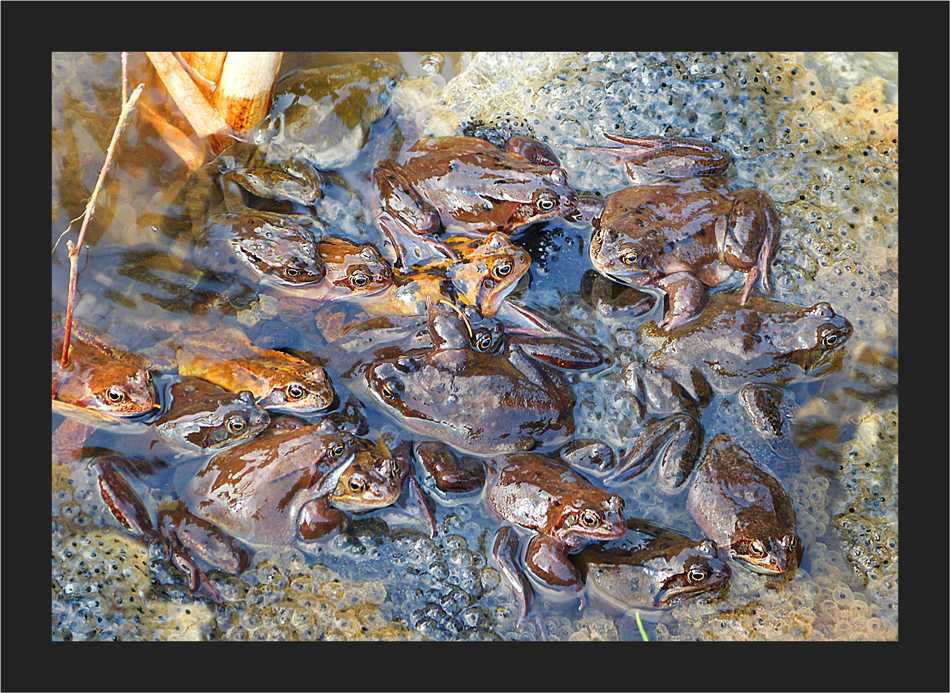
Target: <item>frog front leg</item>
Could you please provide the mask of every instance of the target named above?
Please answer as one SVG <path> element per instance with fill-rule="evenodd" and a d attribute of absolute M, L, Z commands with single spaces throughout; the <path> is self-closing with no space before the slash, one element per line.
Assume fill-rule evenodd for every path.
<path fill-rule="evenodd" d="M 716 236 L 720 260 L 734 269 L 746 271 L 747 275 L 740 303 L 744 306 L 757 280 L 764 291 L 771 291 L 771 264 L 778 252 L 780 233 L 780 221 L 773 202 L 768 195 L 758 189 L 745 189 L 737 192 L 728 218 L 720 219 L 716 226 Z"/>
<path fill-rule="evenodd" d="M 560 590 L 564 590 L 575 593 L 580 601 L 580 609 L 584 606 L 583 582 L 579 571 L 567 557 L 568 549 L 564 543 L 547 535 L 537 534 L 531 538 L 526 547 L 524 561 L 527 571 L 542 584 Z"/>
<path fill-rule="evenodd" d="M 677 272 L 666 276 L 656 282 L 657 286 L 667 292 L 667 307 L 663 318 L 658 324 L 659 328 L 667 332 L 699 316 L 708 302 L 708 291 L 704 283 L 689 272 Z"/>
<path fill-rule="evenodd" d="M 340 510 L 331 506 L 329 498 L 323 496 L 309 501 L 301 507 L 298 516 L 297 525 L 299 536 L 306 541 L 321 539 L 331 535 L 345 526 L 347 519 L 346 514 Z"/>
<path fill-rule="evenodd" d="M 606 320 L 625 322 L 640 316 L 650 311 L 654 306 L 656 301 L 655 297 L 634 287 L 617 282 L 605 277 L 594 270 L 588 270 L 582 277 L 580 292 L 596 310 L 599 317 Z"/>
<path fill-rule="evenodd" d="M 727 170 L 732 159 L 725 151 L 703 140 L 681 137 L 645 136 L 633 136 L 617 135 L 605 132 L 604 136 L 613 141 L 628 145 L 624 147 L 584 147 L 585 151 L 609 154 L 624 162 L 628 176 L 635 184 L 648 184 L 657 180 L 721 175 Z"/>

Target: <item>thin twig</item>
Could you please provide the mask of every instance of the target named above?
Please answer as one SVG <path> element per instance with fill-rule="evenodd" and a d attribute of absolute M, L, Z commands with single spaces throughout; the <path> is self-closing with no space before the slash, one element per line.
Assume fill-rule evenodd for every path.
<path fill-rule="evenodd" d="M 83 245 L 84 238 L 96 203 L 99 192 L 104 182 L 107 172 L 111 165 L 115 149 L 128 115 L 134 108 L 144 88 L 144 84 L 139 84 L 132 93 L 127 100 L 123 101 L 122 109 L 102 167 L 94 189 L 85 210 L 82 224 L 76 244 L 68 240 L 67 245 L 69 249 L 70 271 L 69 291 L 63 349 L 61 360 L 61 368 L 65 369 L 68 364 L 68 360 L 74 305 L 74 299 L 78 270 L 78 257 Z M 122 94 L 127 92 L 126 78 L 126 53 L 122 54 L 123 73 Z"/>

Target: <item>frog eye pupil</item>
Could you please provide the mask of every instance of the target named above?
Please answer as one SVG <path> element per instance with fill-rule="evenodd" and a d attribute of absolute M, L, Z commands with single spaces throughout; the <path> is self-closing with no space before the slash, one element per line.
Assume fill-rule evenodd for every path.
<path fill-rule="evenodd" d="M 823 342 L 826 347 L 830 347 L 835 345 L 838 340 L 838 336 L 835 334 L 829 334 L 824 337 Z"/>
<path fill-rule="evenodd" d="M 338 443 L 330 449 L 329 453 L 332 458 L 336 458 L 340 457 L 343 453 L 344 449 L 343 445 Z"/>
<path fill-rule="evenodd" d="M 369 281 L 369 277 L 365 274 L 360 273 L 353 275 L 352 280 L 355 286 L 360 287 L 364 287 Z"/>
<path fill-rule="evenodd" d="M 294 400 L 301 399 L 304 395 L 306 391 L 304 387 L 298 383 L 293 383 L 288 386 L 287 391 L 289 397 Z"/>
<path fill-rule="evenodd" d="M 507 276 L 511 273 L 512 269 L 511 263 L 501 263 L 495 267 L 495 272 L 496 276 L 501 277 Z"/>
<path fill-rule="evenodd" d="M 240 418 L 235 418 L 228 420 L 227 427 L 230 432 L 235 434 L 239 433 L 244 430 L 246 424 L 244 420 Z"/>
<path fill-rule="evenodd" d="M 106 390 L 106 396 L 108 400 L 112 403 L 118 403 L 122 402 L 125 398 L 125 393 L 120 389 L 116 387 L 111 387 Z"/>
<path fill-rule="evenodd" d="M 765 547 L 760 541 L 756 540 L 751 544 L 750 549 L 750 553 L 755 557 L 762 557 L 766 555 Z"/>
<path fill-rule="evenodd" d="M 287 267 L 285 271 L 286 276 L 294 278 L 300 275 L 300 270 L 292 267 Z"/>
<path fill-rule="evenodd" d="M 622 260 L 624 264 L 631 265 L 635 264 L 638 259 L 638 252 L 632 252 L 623 256 Z"/>
<path fill-rule="evenodd" d="M 365 489 L 365 484 L 362 479 L 356 478 L 351 478 L 348 482 L 349 488 L 353 491 L 357 492 L 361 492 Z"/>
<path fill-rule="evenodd" d="M 693 568 L 688 572 L 687 576 L 689 581 L 695 583 L 701 582 L 706 579 L 706 572 L 702 569 L 697 568 Z"/>
<path fill-rule="evenodd" d="M 542 197 L 538 202 L 538 208 L 542 211 L 548 211 L 552 209 L 556 206 L 555 200 L 550 197 Z"/>

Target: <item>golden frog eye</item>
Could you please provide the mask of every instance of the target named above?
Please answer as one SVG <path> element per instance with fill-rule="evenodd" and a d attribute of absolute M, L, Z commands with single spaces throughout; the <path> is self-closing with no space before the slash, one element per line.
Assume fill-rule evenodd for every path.
<path fill-rule="evenodd" d="M 290 399 L 294 400 L 298 400 L 302 398 L 306 395 L 307 391 L 300 383 L 295 382 L 290 384 L 287 388 L 287 394 Z"/>
<path fill-rule="evenodd" d="M 483 352 L 488 351 L 492 343 L 491 336 L 488 332 L 483 332 L 475 338 L 474 346 L 476 350 Z"/>
<path fill-rule="evenodd" d="M 764 543 L 760 540 L 754 540 L 750 545 L 750 553 L 753 557 L 760 558 L 765 557 L 767 553 Z"/>
<path fill-rule="evenodd" d="M 360 271 L 359 273 L 354 273 L 351 278 L 353 284 L 357 287 L 364 287 L 369 283 L 370 279 L 369 275 Z"/>
<path fill-rule="evenodd" d="M 351 477 L 348 481 L 348 485 L 351 491 L 358 493 L 362 493 L 366 489 L 366 484 L 361 478 L 355 477 Z"/>
<path fill-rule="evenodd" d="M 233 434 L 239 434 L 245 430 L 247 423 L 242 417 L 233 417 L 226 422 L 226 426 L 229 432 Z"/>
<path fill-rule="evenodd" d="M 687 574 L 687 580 L 691 583 L 698 583 L 703 581 L 707 578 L 707 574 L 706 570 L 696 566 L 690 568 Z"/>
<path fill-rule="evenodd" d="M 126 397 L 126 393 L 120 388 L 114 386 L 109 388 L 104 392 L 109 403 L 116 404 L 123 402 Z"/>
<path fill-rule="evenodd" d="M 301 270 L 297 268 L 293 267 L 286 267 L 284 271 L 285 276 L 292 278 L 296 278 L 301 274 Z"/>
<path fill-rule="evenodd" d="M 821 343 L 824 348 L 832 348 L 838 343 L 839 337 L 836 333 L 831 333 L 823 336 Z"/>
<path fill-rule="evenodd" d="M 638 258 L 638 253 L 634 251 L 626 254 L 621 258 L 623 263 L 627 265 L 633 265 L 637 262 Z"/>
<path fill-rule="evenodd" d="M 396 385 L 388 381 L 381 384 L 380 391 L 384 399 L 391 402 L 396 400 L 398 395 L 398 389 Z"/>
<path fill-rule="evenodd" d="M 329 449 L 328 453 L 330 457 L 335 459 L 340 457 L 344 451 L 344 445 L 341 443 L 336 443 Z"/>
<path fill-rule="evenodd" d="M 496 264 L 491 273 L 498 279 L 506 277 L 511 274 L 513 267 L 511 262 L 504 261 Z"/>
<path fill-rule="evenodd" d="M 582 511 L 580 518 L 581 524 L 589 528 L 596 528 L 601 524 L 601 520 L 597 513 L 589 509 Z"/>
<path fill-rule="evenodd" d="M 537 208 L 541 211 L 549 211 L 555 208 L 557 204 L 557 199 L 550 195 L 543 195 L 538 199 L 537 204 Z"/>

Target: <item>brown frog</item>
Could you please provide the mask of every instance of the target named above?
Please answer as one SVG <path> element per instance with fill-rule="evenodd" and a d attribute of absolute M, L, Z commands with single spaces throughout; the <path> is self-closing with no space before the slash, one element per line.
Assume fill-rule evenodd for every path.
<path fill-rule="evenodd" d="M 779 247 L 780 221 L 771 198 L 757 189 L 731 190 L 722 177 L 732 160 L 723 150 L 699 139 L 651 136 L 631 137 L 604 133 L 607 138 L 627 145 L 622 147 L 590 147 L 585 150 L 610 154 L 625 162 L 628 175 L 635 183 L 648 182 L 619 190 L 608 196 L 603 210 L 591 221 L 594 228 L 589 250 L 595 270 L 620 283 L 666 293 L 669 305 L 659 327 L 668 331 L 700 315 L 708 299 L 708 287 L 718 286 L 736 270 L 747 273 L 741 301 L 744 305 L 757 281 L 763 290 L 771 291 L 771 264 Z"/>
<path fill-rule="evenodd" d="M 708 404 L 714 392 L 728 394 L 740 390 L 740 400 L 757 428 L 768 440 L 786 436 L 790 406 L 777 387 L 822 376 L 839 366 L 843 348 L 854 330 L 849 321 L 824 302 L 805 308 L 752 296 L 744 305 L 736 294 L 714 293 L 707 308 L 698 319 L 667 332 L 651 321 L 640 328 L 641 341 L 655 350 L 646 362 L 634 358 L 622 374 L 627 387 L 645 406 L 662 417 L 656 421 L 650 421 L 621 462 L 613 479 L 628 478 L 646 470 L 657 451 L 672 443 L 663 454 L 660 492 L 669 495 L 679 492 L 701 453 L 702 429 L 698 422 L 698 408 Z"/>
<path fill-rule="evenodd" d="M 322 366 L 277 350 L 259 348 L 253 345 L 245 334 L 238 329 L 222 329 L 214 332 L 185 339 L 177 354 L 178 371 L 180 375 L 201 378 L 233 392 L 250 390 L 260 408 L 291 413 L 312 413 L 329 408 L 334 402 L 336 394 L 329 377 Z"/>
<path fill-rule="evenodd" d="M 121 524 L 148 543 L 160 542 L 166 548 L 166 558 L 188 575 L 191 592 L 200 589 L 219 603 L 218 593 L 192 556 L 228 573 L 239 574 L 249 565 L 249 555 L 240 542 L 253 546 L 291 545 L 297 538 L 308 540 L 321 538 L 340 528 L 346 520 L 345 512 L 362 512 L 389 506 L 399 497 L 407 466 L 345 430 L 346 426 L 325 419 L 314 426 L 290 416 L 277 416 L 259 436 L 208 459 L 197 471 L 186 467 L 179 468 L 175 484 L 181 488 L 179 508 L 161 510 L 154 525 L 146 505 L 122 475 L 130 463 L 114 455 L 94 463 L 102 498 Z"/>
<path fill-rule="evenodd" d="M 464 136 L 422 138 L 406 154 L 402 163 L 382 162 L 374 172 L 375 189 L 381 209 L 376 213 L 378 224 L 391 238 L 406 266 L 414 264 L 416 257 L 428 256 L 432 248 L 444 248 L 436 238 L 441 228 L 451 234 L 476 236 L 498 231 L 510 235 L 531 224 L 573 213 L 577 205 L 577 195 L 568 184 L 566 173 L 552 150 L 540 142 L 521 136 L 511 137 L 504 152 L 483 139 Z"/>
<path fill-rule="evenodd" d="M 470 327 L 454 308 L 429 301 L 428 329 L 432 347 L 407 350 L 403 355 L 378 358 L 362 368 L 353 369 L 354 386 L 363 389 L 384 412 L 409 429 L 431 438 L 442 440 L 462 451 L 480 454 L 532 449 L 538 446 L 561 443 L 573 433 L 573 392 L 562 372 L 532 359 L 526 359 L 517 366 L 503 354 L 479 352 L 472 347 Z"/>
<path fill-rule="evenodd" d="M 581 575 L 568 558 L 568 554 L 575 552 L 592 542 L 616 539 L 624 535 L 623 499 L 595 485 L 562 460 L 532 452 L 508 454 L 487 459 L 485 463 L 487 471 L 484 500 L 492 514 L 531 536 L 524 551 L 523 564 L 529 575 L 544 585 L 577 593 L 582 587 Z M 511 548 L 512 536 L 504 533 L 495 543 L 493 557 L 505 575 L 517 573 L 509 563 L 516 553 Z M 525 593 L 525 583 L 517 581 L 511 585 L 518 595 Z M 523 609 L 526 603 L 519 597 Z"/>
<path fill-rule="evenodd" d="M 687 500 L 687 510 L 706 536 L 728 551 L 731 557 L 742 566 L 754 572 L 770 575 L 782 574 L 800 565 L 804 548 L 796 530 L 796 518 L 791 499 L 781 483 L 754 460 L 750 454 L 725 434 L 719 434 L 710 442 L 698 467 Z"/>
<path fill-rule="evenodd" d="M 270 420 L 268 413 L 256 403 L 250 391 L 232 392 L 205 380 L 193 377 L 182 377 L 169 382 L 164 393 L 165 406 L 162 413 L 149 424 L 161 440 L 175 449 L 194 454 L 204 454 L 230 448 L 252 438 L 264 430 Z"/>
<path fill-rule="evenodd" d="M 569 557 L 581 576 L 586 594 L 595 602 L 621 613 L 646 612 L 663 612 L 684 601 L 698 597 L 711 598 L 723 593 L 727 589 L 732 573 L 717 545 L 709 539 L 696 541 L 676 531 L 642 519 L 628 518 L 626 522 L 626 534 L 620 539 L 590 545 Z"/>
<path fill-rule="evenodd" d="M 391 104 L 395 88 L 404 75 L 401 68 L 377 59 L 344 65 L 297 70 L 282 77 L 275 87 L 273 107 L 252 138 L 266 149 L 269 155 L 283 159 L 292 158 L 309 162 L 321 169 L 340 169 L 355 161 L 368 138 L 371 126 L 386 114 Z"/>
<path fill-rule="evenodd" d="M 124 418 L 142 416 L 159 408 L 159 399 L 147 361 L 141 357 L 110 344 L 84 326 L 74 323 L 72 327 L 67 365 L 64 369 L 61 364 L 65 325 L 61 318 L 54 315 L 52 323 L 52 401 L 54 410 L 69 416 L 78 416 L 95 422 L 108 421 L 113 422 Z"/>
<path fill-rule="evenodd" d="M 427 298 L 477 306 L 483 315 L 491 316 L 498 312 L 502 304 L 530 267 L 531 259 L 528 253 L 511 242 L 504 233 L 494 232 L 485 237 L 474 239 L 461 236 L 446 238 L 445 245 L 453 255 L 453 259 L 431 262 L 422 267 L 399 272 L 390 291 L 378 294 L 371 300 L 363 302 L 363 309 L 371 315 L 425 314 Z"/>

